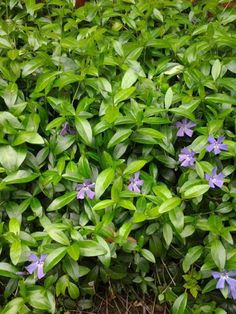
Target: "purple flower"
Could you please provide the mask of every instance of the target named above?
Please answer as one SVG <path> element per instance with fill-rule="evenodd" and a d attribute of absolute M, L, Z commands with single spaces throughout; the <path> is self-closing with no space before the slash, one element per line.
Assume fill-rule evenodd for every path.
<path fill-rule="evenodd" d="M 190 121 L 185 118 L 186 119 L 184 119 L 180 122 L 176 122 L 175 126 L 179 129 L 177 133 L 178 138 L 179 137 L 183 137 L 186 133 L 187 136 L 192 137 L 193 133 L 194 132 L 190 129 L 193 128 L 195 125 L 196 127 L 196 124 Z"/>
<path fill-rule="evenodd" d="M 71 134 L 75 134 L 75 131 L 70 127 L 68 122 L 64 122 L 66 123 L 64 124 L 62 129 L 60 133 L 60 135 L 64 137 L 66 135 Z"/>
<path fill-rule="evenodd" d="M 140 172 L 136 172 L 135 174 L 130 177 L 130 179 L 128 187 L 129 190 L 132 191 L 139 193 L 141 192 L 140 188 L 138 187 L 142 187 L 142 186 L 144 182 L 144 181 L 139 179 Z"/>
<path fill-rule="evenodd" d="M 207 174 L 206 173 L 205 178 L 208 182 L 210 187 L 215 188 L 215 186 L 219 187 L 220 188 L 223 186 L 224 182 L 225 175 L 221 172 L 222 173 L 217 174 L 217 168 L 215 167 L 212 171 L 211 175 Z"/>
<path fill-rule="evenodd" d="M 182 161 L 181 166 L 186 167 L 193 166 L 195 162 L 195 152 L 192 150 L 188 150 L 188 149 L 184 147 L 185 148 L 181 149 L 181 154 L 179 154 L 179 160 L 181 163 Z"/>
<path fill-rule="evenodd" d="M 223 150 L 227 150 L 227 144 L 222 144 L 222 142 L 223 142 L 225 138 L 222 136 L 221 135 L 218 139 L 214 139 L 214 137 L 210 136 L 208 138 L 208 142 L 211 144 L 206 147 L 206 149 L 209 153 L 210 152 L 214 150 L 214 154 L 216 155 L 220 153 L 222 149 Z"/>
<path fill-rule="evenodd" d="M 232 297 L 234 299 L 236 299 L 236 280 L 232 278 L 229 278 L 232 276 L 236 276 L 236 271 L 232 271 L 226 272 L 227 271 L 221 272 L 212 271 L 211 274 L 212 275 L 214 279 L 219 279 L 216 286 L 217 289 L 222 289 L 225 287 L 225 283 L 227 283 Z"/>
<path fill-rule="evenodd" d="M 40 279 L 44 277 L 45 275 L 44 271 L 43 270 L 44 262 L 47 256 L 47 254 L 41 254 L 39 258 L 36 254 L 31 254 L 29 257 L 29 261 L 32 262 L 29 266 L 26 267 L 26 270 L 31 274 L 37 270 L 37 278 Z"/>
<path fill-rule="evenodd" d="M 76 190 L 78 191 L 77 195 L 77 199 L 83 199 L 87 196 L 88 198 L 93 199 L 95 196 L 94 187 L 95 189 L 95 183 L 91 183 L 93 182 L 89 179 L 84 180 L 84 183 L 80 184 L 77 184 Z"/>

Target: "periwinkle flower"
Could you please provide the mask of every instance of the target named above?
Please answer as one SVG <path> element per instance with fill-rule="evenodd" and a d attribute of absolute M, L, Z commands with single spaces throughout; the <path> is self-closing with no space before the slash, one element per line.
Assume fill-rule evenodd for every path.
<path fill-rule="evenodd" d="M 70 126 L 68 122 L 64 122 L 66 123 L 64 124 L 62 129 L 60 133 L 60 135 L 64 137 L 66 135 L 71 134 L 75 134 L 75 130 L 73 130 Z"/>
<path fill-rule="evenodd" d="M 31 254 L 28 259 L 31 263 L 32 262 L 29 266 L 25 267 L 28 272 L 28 273 L 32 274 L 33 272 L 37 271 L 37 278 L 40 279 L 44 277 L 45 275 L 45 274 L 43 270 L 44 263 L 47 256 L 47 254 L 41 254 L 39 258 L 36 254 Z"/>
<path fill-rule="evenodd" d="M 212 275 L 214 279 L 219 279 L 216 285 L 217 290 L 218 289 L 222 289 L 225 287 L 225 283 L 227 283 L 229 289 L 232 297 L 234 299 L 236 299 L 236 280 L 229 277 L 236 276 L 236 271 L 232 271 L 226 272 L 227 271 L 220 272 L 212 271 L 211 274 Z"/>
<path fill-rule="evenodd" d="M 206 173 L 205 178 L 208 182 L 210 187 L 215 188 L 216 186 L 220 188 L 223 186 L 224 182 L 225 175 L 221 172 L 222 173 L 217 174 L 217 167 L 215 167 L 212 171 L 211 175 Z"/>
<path fill-rule="evenodd" d="M 143 183 L 144 183 L 144 181 L 139 179 L 140 172 L 136 172 L 135 174 L 130 177 L 130 179 L 128 187 L 129 190 L 132 191 L 139 193 L 141 192 L 140 187 L 142 187 Z"/>
<path fill-rule="evenodd" d="M 95 183 L 92 182 L 91 179 L 85 179 L 83 183 L 81 184 L 77 184 L 76 190 L 78 191 L 77 195 L 77 199 L 83 199 L 87 196 L 89 199 L 93 199 L 95 196 L 94 187 L 95 189 Z"/>
<path fill-rule="evenodd" d="M 185 134 L 190 137 L 192 137 L 193 133 L 194 132 L 190 129 L 196 126 L 196 124 L 191 121 L 190 121 L 185 118 L 186 119 L 184 119 L 180 122 L 176 122 L 175 126 L 178 128 L 177 136 L 179 137 L 183 137 Z"/>
<path fill-rule="evenodd" d="M 223 144 L 223 142 L 225 138 L 226 137 L 221 136 L 216 139 L 214 137 L 210 136 L 208 138 L 208 142 L 210 143 L 206 148 L 207 151 L 209 152 L 214 151 L 215 156 L 216 155 L 218 154 L 223 150 L 227 150 L 227 144 Z"/>
<path fill-rule="evenodd" d="M 179 162 L 181 162 L 181 166 L 186 167 L 193 166 L 195 162 L 195 155 L 196 153 L 192 150 L 188 150 L 188 149 L 184 147 L 185 148 L 181 149 L 181 153 L 179 155 Z"/>

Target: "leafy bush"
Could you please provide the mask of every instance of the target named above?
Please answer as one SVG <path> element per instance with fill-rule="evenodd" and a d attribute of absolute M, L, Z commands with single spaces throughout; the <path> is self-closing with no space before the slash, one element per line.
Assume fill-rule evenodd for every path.
<path fill-rule="evenodd" d="M 135 289 L 144 294 L 154 293 L 160 303 L 167 302 L 172 308 L 172 313 L 235 313 L 236 287 L 235 283 L 236 257 L 235 242 L 236 220 L 236 181 L 234 176 L 236 151 L 235 135 L 236 73 L 236 36 L 235 30 L 236 8 L 220 7 L 217 0 L 199 1 L 193 5 L 190 1 L 101 0 L 88 2 L 76 11 L 70 0 L 48 0 L 37 3 L 33 0 L 2 0 L 0 4 L 0 96 L 0 138 L 1 260 L 0 264 L 2 313 L 60 313 L 60 300 L 73 307 L 73 299 L 83 309 L 90 308 L 92 298 L 100 284 L 111 285 L 116 291 L 130 293 Z"/>

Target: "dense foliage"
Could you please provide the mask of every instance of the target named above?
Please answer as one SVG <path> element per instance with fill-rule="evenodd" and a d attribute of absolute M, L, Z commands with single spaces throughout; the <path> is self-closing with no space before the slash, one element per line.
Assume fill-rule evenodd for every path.
<path fill-rule="evenodd" d="M 78 303 L 81 309 L 89 308 L 99 286 L 112 287 L 115 292 L 132 294 L 134 290 L 155 295 L 159 303 L 168 303 L 174 314 L 190 313 L 236 313 L 236 255 L 235 244 L 236 218 L 235 141 L 236 119 L 235 109 L 236 101 L 236 8 L 219 5 L 224 1 L 206 0 L 192 2 L 185 0 L 105 0 L 89 1 L 77 11 L 70 0 L 45 0 L 37 3 L 33 0 L 1 0 L 0 5 L 0 143 L 0 228 L 1 240 L 0 281 L 2 313 L 59 313 L 61 304 L 66 308 Z"/>

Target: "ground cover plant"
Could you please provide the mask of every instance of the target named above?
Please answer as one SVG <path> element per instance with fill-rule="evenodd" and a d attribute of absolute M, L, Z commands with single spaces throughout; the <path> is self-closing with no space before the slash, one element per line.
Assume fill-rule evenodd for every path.
<path fill-rule="evenodd" d="M 71 309 L 87 310 L 92 307 L 94 296 L 102 287 L 112 294 L 150 296 L 158 303 L 166 305 L 173 314 L 191 313 L 236 313 L 236 255 L 235 242 L 236 220 L 235 140 L 236 118 L 235 110 L 236 100 L 236 8 L 222 1 L 206 0 L 192 2 L 183 0 L 116 0 L 86 1 L 85 5 L 75 10 L 72 0 L 1 0 L 0 5 L 0 234 L 0 305 L 2 314 L 27 313 L 64 313 Z"/>

